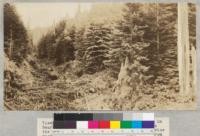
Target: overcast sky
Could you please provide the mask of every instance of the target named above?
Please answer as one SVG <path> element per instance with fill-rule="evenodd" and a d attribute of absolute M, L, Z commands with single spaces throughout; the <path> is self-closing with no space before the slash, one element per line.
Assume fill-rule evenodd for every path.
<path fill-rule="evenodd" d="M 81 11 L 90 10 L 91 6 L 91 3 L 80 3 L 82 4 L 75 3 L 71 3 L 67 2 L 65 3 L 16 3 L 15 5 L 18 13 L 23 21 L 25 25 L 25 26 L 29 26 L 30 28 L 41 27 L 46 27 L 51 26 L 55 21 L 55 23 L 60 20 L 68 16 L 69 17 L 73 17 L 76 13 L 78 9 L 78 8 L 80 4 L 81 10 Z"/>

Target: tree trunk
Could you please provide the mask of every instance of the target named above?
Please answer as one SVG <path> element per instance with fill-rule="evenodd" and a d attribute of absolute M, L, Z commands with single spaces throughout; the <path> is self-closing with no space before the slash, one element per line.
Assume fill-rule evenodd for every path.
<path fill-rule="evenodd" d="M 188 4 L 186 3 L 181 3 L 183 2 L 179 3 L 178 4 L 178 58 L 179 76 L 180 94 L 185 95 L 187 95 L 190 89 L 190 73 L 189 75 L 190 69 L 190 56 L 189 39 L 189 34 L 188 17 Z"/>
<path fill-rule="evenodd" d="M 13 47 L 13 40 L 12 27 L 11 30 L 10 34 L 9 47 L 9 52 L 8 55 L 9 53 L 9 58 L 12 59 Z"/>
<path fill-rule="evenodd" d="M 192 45 L 191 53 L 192 59 L 192 67 L 191 65 L 192 69 L 192 80 L 193 78 L 192 83 L 192 89 L 193 93 L 195 93 L 197 88 L 196 89 L 197 76 L 196 78 L 197 74 L 197 73 L 196 69 L 197 71 L 196 67 L 197 69 L 196 62 L 197 64 L 196 59 L 196 50 L 194 46 Z"/>
<path fill-rule="evenodd" d="M 157 25 L 156 23 L 157 27 L 157 35 L 156 39 L 157 43 L 157 53 L 158 61 L 160 64 L 160 52 L 159 54 L 160 46 L 160 39 L 159 34 L 160 36 L 159 30 L 160 26 L 159 28 L 159 4 L 157 1 L 156 6 L 156 21 Z"/>

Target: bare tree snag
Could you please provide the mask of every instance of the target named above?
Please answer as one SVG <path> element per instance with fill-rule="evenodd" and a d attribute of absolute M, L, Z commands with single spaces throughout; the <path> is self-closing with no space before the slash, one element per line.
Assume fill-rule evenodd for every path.
<path fill-rule="evenodd" d="M 178 57 L 179 75 L 179 80 L 180 90 L 180 94 L 185 95 L 187 95 L 190 89 L 190 73 L 189 75 L 190 69 L 190 56 L 189 39 L 189 34 L 188 17 L 188 4 L 186 3 L 184 3 L 180 2 L 182 3 L 178 3 Z"/>
<path fill-rule="evenodd" d="M 192 64 L 192 79 L 193 77 L 192 84 L 192 90 L 194 94 L 196 90 L 196 86 L 197 76 L 196 78 L 197 74 L 197 70 L 196 67 L 197 69 L 196 62 L 197 64 L 196 59 L 196 50 L 194 46 L 192 44 L 191 50 L 192 62 L 191 66 Z"/>

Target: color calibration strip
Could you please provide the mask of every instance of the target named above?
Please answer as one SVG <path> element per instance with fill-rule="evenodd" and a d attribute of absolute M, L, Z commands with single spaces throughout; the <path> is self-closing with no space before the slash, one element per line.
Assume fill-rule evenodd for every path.
<path fill-rule="evenodd" d="M 169 127 L 169 118 L 165 117 L 155 117 L 155 128 L 153 129 L 53 129 L 53 118 L 38 118 L 37 121 L 37 136 L 169 136 L 170 132 Z"/>
<path fill-rule="evenodd" d="M 75 113 L 57 113 L 55 114 L 54 115 L 53 128 L 56 129 L 154 129 L 155 125 L 154 117 L 154 113 L 79 113 L 81 114 Z"/>

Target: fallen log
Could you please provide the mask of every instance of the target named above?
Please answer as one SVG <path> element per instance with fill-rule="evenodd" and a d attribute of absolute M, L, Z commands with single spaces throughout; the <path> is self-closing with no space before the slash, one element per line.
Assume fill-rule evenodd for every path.
<path fill-rule="evenodd" d="M 33 90 L 44 89 L 48 87 L 36 87 L 34 88 L 30 88 L 22 89 L 22 91 Z M 47 88 L 50 89 L 50 87 Z"/>

